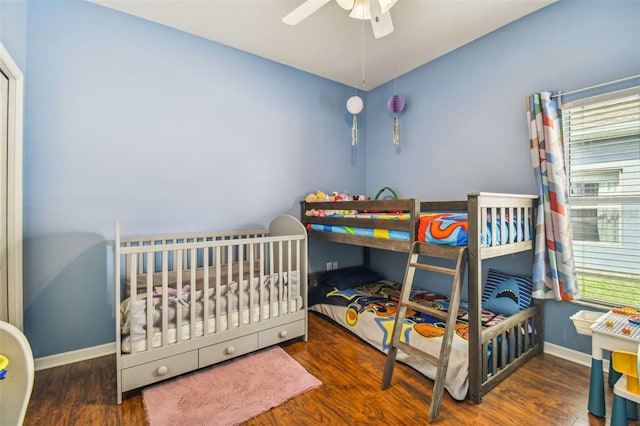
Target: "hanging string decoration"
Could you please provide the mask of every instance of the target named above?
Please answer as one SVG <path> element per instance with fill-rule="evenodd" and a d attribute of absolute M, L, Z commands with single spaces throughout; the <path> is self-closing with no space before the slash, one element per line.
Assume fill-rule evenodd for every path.
<path fill-rule="evenodd" d="M 356 146 L 358 142 L 357 121 L 357 115 L 362 111 L 363 107 L 363 100 L 358 96 L 356 95 L 351 97 L 347 101 L 346 106 L 349 113 L 353 114 L 352 125 L 352 146 Z"/>
<path fill-rule="evenodd" d="M 394 114 L 393 139 L 393 144 L 395 148 L 399 148 L 400 144 L 399 133 L 399 123 L 398 114 L 404 109 L 405 105 L 405 101 L 403 97 L 398 95 L 394 95 L 389 98 L 387 103 L 387 107 L 388 111 Z"/>

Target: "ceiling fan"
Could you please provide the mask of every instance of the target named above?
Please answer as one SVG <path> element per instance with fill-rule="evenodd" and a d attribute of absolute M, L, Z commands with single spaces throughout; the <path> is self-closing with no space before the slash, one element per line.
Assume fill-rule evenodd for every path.
<path fill-rule="evenodd" d="M 390 14 L 390 9 L 398 0 L 335 0 L 343 9 L 352 11 L 349 16 L 356 19 L 370 20 L 375 38 L 381 38 L 393 32 L 393 25 Z M 306 0 L 299 6 L 282 18 L 282 22 L 289 25 L 296 25 L 313 14 L 322 7 L 332 0 Z"/>

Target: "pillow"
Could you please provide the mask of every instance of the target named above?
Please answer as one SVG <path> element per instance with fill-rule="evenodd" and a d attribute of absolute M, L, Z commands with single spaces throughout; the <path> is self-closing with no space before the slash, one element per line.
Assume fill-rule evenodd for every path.
<path fill-rule="evenodd" d="M 353 267 L 329 271 L 322 275 L 318 280 L 318 284 L 321 285 L 334 287 L 340 290 L 344 290 L 349 288 L 353 288 L 361 285 L 380 281 L 383 277 L 365 267 L 361 266 Z"/>
<path fill-rule="evenodd" d="M 490 268 L 483 291 L 482 300 L 482 308 L 496 313 L 506 315 L 512 315 L 523 309 L 527 308 L 531 304 L 532 282 L 531 277 L 508 274 Z"/>

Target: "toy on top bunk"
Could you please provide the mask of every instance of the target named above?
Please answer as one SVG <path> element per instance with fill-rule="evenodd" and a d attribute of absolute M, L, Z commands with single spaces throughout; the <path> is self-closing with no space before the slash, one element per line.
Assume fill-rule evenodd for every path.
<path fill-rule="evenodd" d="M 341 193 L 335 192 L 335 191 L 330 194 L 324 192 L 319 190 L 315 193 L 309 193 L 305 198 L 305 202 L 321 202 L 344 201 L 354 201 L 370 199 L 362 195 L 356 195 L 350 196 L 348 192 L 344 191 Z"/>
<path fill-rule="evenodd" d="M 364 200 L 367 199 L 364 195 L 356 195 L 350 196 L 347 191 L 340 193 L 334 191 L 330 194 L 324 192 L 319 190 L 315 193 L 309 193 L 305 198 L 306 203 L 321 202 L 329 202 L 352 201 Z M 310 209 L 305 212 L 305 216 L 311 216 L 322 217 L 334 215 L 354 215 L 359 212 L 356 210 L 328 210 Z"/>

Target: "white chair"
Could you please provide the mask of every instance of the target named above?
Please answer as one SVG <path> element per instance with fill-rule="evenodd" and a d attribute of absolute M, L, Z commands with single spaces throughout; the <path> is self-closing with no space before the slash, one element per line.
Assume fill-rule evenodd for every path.
<path fill-rule="evenodd" d="M 0 320 L 0 353 L 8 362 L 4 376 L 0 381 L 0 425 L 13 426 L 19 426 L 23 423 L 33 386 L 34 378 L 34 361 L 30 344 L 22 332 L 16 326 Z"/>
<path fill-rule="evenodd" d="M 628 419 L 637 419 L 637 404 L 640 403 L 640 385 L 638 379 L 640 372 L 640 346 L 637 353 L 622 351 L 613 351 L 611 358 L 613 369 L 622 374 L 616 382 L 614 386 L 614 394 L 611 421 L 611 426 L 626 426 L 628 423 Z"/>

